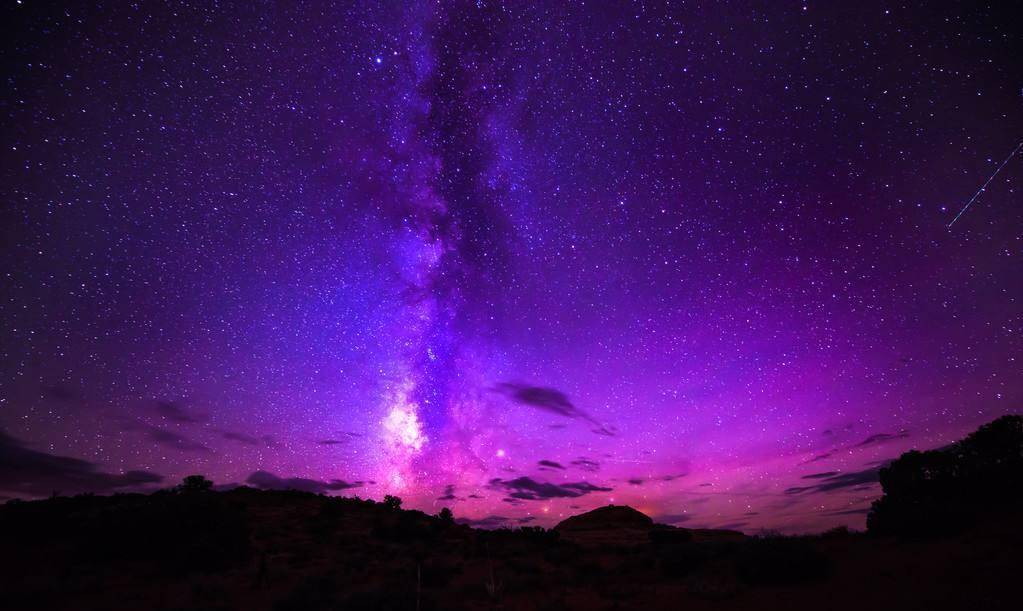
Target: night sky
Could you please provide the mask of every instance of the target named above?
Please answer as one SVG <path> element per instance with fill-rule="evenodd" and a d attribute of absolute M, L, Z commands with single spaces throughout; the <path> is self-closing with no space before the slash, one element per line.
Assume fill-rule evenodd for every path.
<path fill-rule="evenodd" d="M 631 505 L 664 522 L 688 526 L 811 531 L 841 524 L 862 528 L 881 464 L 911 448 L 936 448 L 1023 404 L 1023 160 L 1015 156 L 951 229 L 945 227 L 1023 137 L 1023 36 L 1011 2 L 496 3 L 488 2 L 238 3 L 52 3 L 3 0 L 0 267 L 0 498 L 155 489 L 200 472 L 216 482 L 380 498 L 391 493 L 432 514 L 444 506 L 477 524 L 552 524 L 566 516 L 609 503 Z"/>

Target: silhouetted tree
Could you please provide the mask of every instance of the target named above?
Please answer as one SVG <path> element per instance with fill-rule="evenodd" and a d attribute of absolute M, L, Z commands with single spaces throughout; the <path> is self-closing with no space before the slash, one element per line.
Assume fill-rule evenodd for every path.
<path fill-rule="evenodd" d="M 401 498 L 391 495 L 385 495 L 383 502 L 384 506 L 389 509 L 396 510 L 401 508 L 402 502 Z"/>
<path fill-rule="evenodd" d="M 179 488 L 183 492 L 202 492 L 210 490 L 214 483 L 201 475 L 191 475 L 184 478 L 182 483 Z"/>
<path fill-rule="evenodd" d="M 447 524 L 454 524 L 454 518 L 451 509 L 444 507 L 439 511 L 438 517 L 441 521 Z"/>
<path fill-rule="evenodd" d="M 867 520 L 868 531 L 875 534 L 926 536 L 946 533 L 975 519 L 979 513 L 992 510 L 1023 499 L 1023 417 L 1013 415 L 999 418 L 947 448 L 923 452 L 909 451 L 880 471 L 880 481 L 885 495 L 874 503 Z"/>

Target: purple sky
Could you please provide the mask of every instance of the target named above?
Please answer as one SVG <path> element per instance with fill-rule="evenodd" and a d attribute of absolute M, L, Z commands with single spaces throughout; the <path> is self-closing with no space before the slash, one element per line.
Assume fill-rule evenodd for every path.
<path fill-rule="evenodd" d="M 437 2 L 162 4 L 5 2 L 0 301 L 0 498 L 155 487 L 198 472 L 216 481 L 376 497 L 392 493 L 429 512 L 449 505 L 458 517 L 550 525 L 564 516 L 611 502 L 632 505 L 662 521 L 691 526 L 817 530 L 840 524 L 862 528 L 880 464 L 906 450 L 938 447 L 1021 405 L 1023 398 L 1023 216 L 1020 157 L 1013 159 L 950 231 L 945 226 L 1023 136 L 1020 30 L 1007 3 L 756 2 L 722 4 Z"/>

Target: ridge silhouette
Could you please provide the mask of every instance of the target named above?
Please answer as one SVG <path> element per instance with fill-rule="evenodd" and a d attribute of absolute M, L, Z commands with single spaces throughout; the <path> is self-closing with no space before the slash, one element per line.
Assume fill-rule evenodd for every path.
<path fill-rule="evenodd" d="M 202 475 L 189 476 L 178 486 L 150 494 L 81 495 L 33 501 L 10 501 L 0 507 L 0 602 L 4 609 L 266 609 L 271 610 L 504 608 L 509 609 L 667 609 L 712 604 L 720 608 L 851 609 L 873 608 L 1010 609 L 1018 602 L 1016 553 L 1023 543 L 1019 525 L 1023 467 L 1023 418 L 1006 415 L 945 449 L 906 453 L 879 472 L 884 495 L 874 503 L 865 534 L 839 528 L 819 535 L 787 536 L 765 533 L 748 536 L 736 531 L 679 528 L 661 524 L 636 509 L 622 505 L 605 506 L 566 519 L 550 530 L 531 526 L 483 530 L 460 523 L 448 507 L 434 515 L 402 508 L 401 498 L 390 496 L 381 502 L 291 490 L 265 490 L 243 487 L 220 491 Z"/>

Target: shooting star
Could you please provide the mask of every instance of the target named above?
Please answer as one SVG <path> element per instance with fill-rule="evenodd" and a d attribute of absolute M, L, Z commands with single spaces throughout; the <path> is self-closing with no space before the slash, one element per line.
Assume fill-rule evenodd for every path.
<path fill-rule="evenodd" d="M 991 182 L 1012 158 L 1023 146 L 1023 140 L 1021 140 L 1012 151 L 998 167 L 995 171 L 980 188 L 959 212 L 955 217 L 946 227 L 949 231 L 952 226 L 966 211 L 974 202 L 986 189 Z"/>

